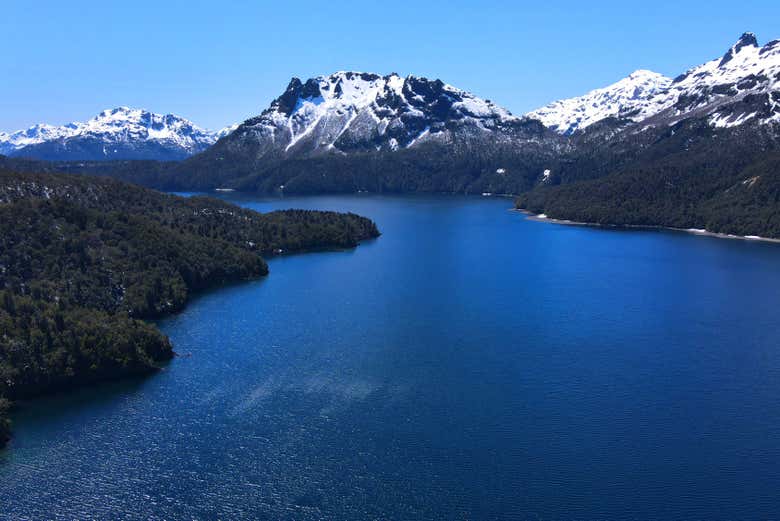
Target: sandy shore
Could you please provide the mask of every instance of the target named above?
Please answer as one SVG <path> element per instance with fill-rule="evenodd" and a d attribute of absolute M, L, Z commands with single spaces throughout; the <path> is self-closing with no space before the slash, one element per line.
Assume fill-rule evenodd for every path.
<path fill-rule="evenodd" d="M 714 237 L 717 238 L 767 242 L 774 243 L 780 243 L 780 239 L 776 239 L 757 236 L 744 236 L 720 233 L 708 231 L 704 229 L 697 229 L 693 228 L 687 229 L 670 227 L 646 225 L 616 225 L 592 223 L 580 222 L 562 219 L 551 218 L 543 214 L 534 214 L 526 210 L 518 209 L 513 210 L 526 215 L 528 220 L 557 224 L 577 226 L 582 226 L 603 228 L 622 229 L 666 230 L 687 233 L 700 236 Z"/>

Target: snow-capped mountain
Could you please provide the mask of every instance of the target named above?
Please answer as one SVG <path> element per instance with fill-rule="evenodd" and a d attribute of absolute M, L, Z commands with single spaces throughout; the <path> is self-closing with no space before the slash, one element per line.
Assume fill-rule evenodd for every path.
<path fill-rule="evenodd" d="M 9 134 L 0 132 L 0 154 L 8 155 L 29 145 L 33 145 L 66 137 L 72 133 L 76 125 L 72 123 L 59 127 L 43 124 L 35 125 L 25 130 L 20 130 Z"/>
<path fill-rule="evenodd" d="M 595 90 L 583 96 L 555 102 L 526 114 L 541 121 L 548 127 L 562 134 L 570 134 L 610 117 L 638 123 L 640 127 L 670 125 L 690 117 L 705 118 L 715 127 L 731 127 L 750 121 L 760 123 L 780 122 L 780 40 L 774 40 L 760 48 L 754 33 L 745 33 L 724 55 L 691 69 L 673 80 L 649 71 L 637 71 L 621 81 L 607 87 Z"/>
<path fill-rule="evenodd" d="M 541 121 L 547 127 L 559 133 L 567 135 L 587 127 L 594 123 L 610 117 L 630 119 L 636 121 L 643 119 L 648 115 L 657 112 L 654 97 L 661 92 L 666 91 L 673 80 L 660 74 L 647 70 L 638 70 L 627 77 L 609 86 L 591 91 L 583 96 L 557 101 L 531 112 L 526 115 Z"/>
<path fill-rule="evenodd" d="M 756 37 L 753 33 L 745 33 L 723 56 L 691 69 L 674 80 L 668 89 L 657 94 L 653 100 L 656 109 L 654 117 L 647 119 L 647 124 L 672 124 L 689 117 L 706 117 L 711 125 L 718 127 L 733 127 L 749 121 L 761 123 L 780 122 L 780 40 L 775 40 L 759 48 Z"/>
<path fill-rule="evenodd" d="M 237 143 L 255 142 L 258 147 L 257 156 L 272 154 L 284 157 L 322 153 L 379 150 L 389 151 L 412 147 L 430 141 L 445 142 L 459 136 L 494 135 L 498 140 L 521 133 L 528 120 L 513 116 L 506 110 L 490 102 L 437 80 L 393 74 L 382 76 L 370 73 L 352 72 L 338 72 L 332 75 L 313 78 L 303 82 L 293 77 L 285 92 L 260 115 L 245 122 L 233 133 L 232 140 Z"/>
<path fill-rule="evenodd" d="M 55 126 L 41 124 L 9 134 L 0 134 L 0 154 L 51 160 L 85 160 L 140 159 L 174 160 L 181 159 L 202 151 L 231 131 L 231 126 L 216 133 L 206 130 L 179 116 L 155 114 L 144 110 L 120 107 L 110 110 L 106 110 L 86 122 Z"/>
<path fill-rule="evenodd" d="M 511 193 L 526 184 L 525 171 L 542 172 L 551 159 L 569 146 L 565 138 L 549 130 L 539 120 L 514 116 L 500 106 L 443 82 L 415 76 L 383 75 L 360 72 L 339 72 L 302 81 L 294 77 L 284 92 L 259 115 L 244 122 L 237 129 L 204 152 L 185 161 L 177 167 L 168 186 L 193 186 L 199 189 L 224 188 L 283 193 L 363 190 L 376 191 L 405 191 L 420 190 Z"/>

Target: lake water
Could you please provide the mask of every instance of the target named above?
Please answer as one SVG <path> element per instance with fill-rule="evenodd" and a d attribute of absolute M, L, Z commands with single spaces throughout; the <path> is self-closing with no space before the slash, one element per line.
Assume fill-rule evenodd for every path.
<path fill-rule="evenodd" d="M 16 519 L 736 519 L 779 518 L 780 508 L 780 245 L 692 236 L 675 232 L 603 230 L 532 222 L 509 210 L 512 201 L 497 198 L 354 196 L 261 200 L 227 195 L 223 197 L 260 211 L 291 207 L 348 210 L 374 218 L 384 235 L 353 250 L 290 256 L 271 260 L 269 278 L 201 294 L 180 314 L 160 322 L 180 355 L 160 375 L 29 403 L 15 413 L 14 442 L 0 457 L 0 519 Z"/>

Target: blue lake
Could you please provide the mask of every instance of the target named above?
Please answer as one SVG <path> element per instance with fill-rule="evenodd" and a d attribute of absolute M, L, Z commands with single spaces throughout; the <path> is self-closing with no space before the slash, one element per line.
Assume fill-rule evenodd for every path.
<path fill-rule="evenodd" d="M 196 297 L 182 313 L 160 322 L 180 355 L 159 375 L 28 403 L 14 414 L 14 442 L 0 454 L 0 519 L 763 519 L 780 518 L 780 245 L 657 231 L 620 231 L 537 223 L 512 210 L 509 199 L 445 196 L 398 197 L 369 195 L 276 199 L 271 200 L 225 195 L 226 199 L 261 211 L 293 207 L 352 211 L 373 218 L 384 235 L 353 250 L 278 257 L 270 261 L 271 275 L 263 280 L 221 288 Z"/>

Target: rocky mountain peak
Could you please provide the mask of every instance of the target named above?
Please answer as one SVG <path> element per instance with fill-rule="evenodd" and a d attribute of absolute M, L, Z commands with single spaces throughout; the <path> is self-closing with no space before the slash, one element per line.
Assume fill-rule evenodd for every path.
<path fill-rule="evenodd" d="M 734 56 L 741 52 L 745 48 L 758 48 L 758 42 L 754 33 L 750 32 L 747 32 L 742 34 L 738 41 L 726 52 L 719 63 L 719 67 L 723 67 L 734 58 Z"/>
<path fill-rule="evenodd" d="M 455 123 L 475 131 L 486 131 L 500 124 L 510 124 L 517 119 L 504 109 L 437 79 L 432 80 L 411 75 L 403 77 L 395 73 L 380 75 L 375 73 L 352 71 L 341 71 L 328 75 L 311 78 L 305 81 L 293 77 L 284 93 L 258 116 L 247 121 L 239 129 L 240 133 L 255 140 L 266 152 L 285 155 L 338 151 L 395 149 L 409 147 L 431 139 L 446 139 Z"/>

